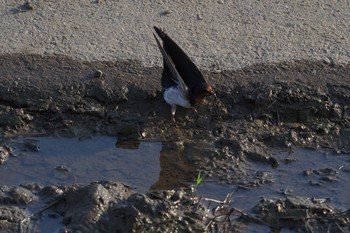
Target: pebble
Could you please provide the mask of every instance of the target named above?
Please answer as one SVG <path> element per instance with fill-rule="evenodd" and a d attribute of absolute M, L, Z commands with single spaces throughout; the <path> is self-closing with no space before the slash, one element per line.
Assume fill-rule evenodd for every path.
<path fill-rule="evenodd" d="M 161 15 L 165 16 L 171 13 L 169 10 L 166 10 L 162 12 Z"/>
<path fill-rule="evenodd" d="M 103 72 L 100 70 L 98 69 L 93 72 L 93 77 L 96 78 L 101 78 L 103 76 Z"/>
<path fill-rule="evenodd" d="M 56 37 L 52 37 L 52 40 L 51 38 L 50 44 L 55 45 L 57 45 L 58 41 L 58 38 Z"/>
<path fill-rule="evenodd" d="M 30 1 L 26 1 L 20 8 L 21 11 L 25 11 L 34 10 L 34 8 L 31 4 Z"/>
<path fill-rule="evenodd" d="M 328 57 L 324 57 L 323 60 L 324 63 L 328 65 L 332 63 L 331 62 L 329 58 Z"/>

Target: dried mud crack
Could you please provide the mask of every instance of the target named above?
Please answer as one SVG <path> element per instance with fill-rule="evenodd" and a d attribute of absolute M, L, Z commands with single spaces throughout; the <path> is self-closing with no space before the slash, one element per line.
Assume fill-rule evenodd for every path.
<path fill-rule="evenodd" d="M 239 70 L 211 73 L 204 70 L 204 75 L 215 88 L 218 99 L 209 99 L 198 108 L 199 117 L 184 109 L 178 111 L 176 124 L 170 121 L 170 110 L 163 100 L 160 84 L 161 68 L 146 68 L 135 61 L 105 62 L 86 62 L 59 55 L 46 57 L 37 55 L 9 54 L 0 56 L 0 128 L 3 140 L 20 135 L 55 135 L 66 136 L 117 135 L 119 142 L 131 140 L 163 140 L 169 142 L 168 147 L 180 151 L 188 163 L 195 164 L 195 175 L 199 169 L 209 177 L 247 189 L 270 184 L 274 179 L 265 174 L 251 172 L 249 165 L 253 163 L 266 163 L 276 168 L 282 161 L 274 157 L 273 150 L 280 148 L 291 150 L 301 147 L 330 149 L 336 153 L 350 153 L 350 66 L 332 64 L 316 61 L 297 61 L 258 65 Z M 213 210 L 200 204 L 193 194 L 182 189 L 155 194 L 129 194 L 120 200 L 121 190 L 114 192 L 115 184 L 98 183 L 89 186 L 57 187 L 51 198 L 64 194 L 65 204 L 57 203 L 56 213 L 63 216 L 68 230 L 116 232 L 118 224 L 102 229 L 107 218 L 116 218 L 115 222 L 122 221 L 120 213 L 126 214 L 129 222 L 122 222 L 126 227 L 120 231 L 139 231 L 141 223 L 145 232 L 170 230 L 181 232 L 226 229 L 239 231 L 242 224 L 255 220 L 240 213 L 242 219 L 212 227 Z M 94 221 L 88 209 L 80 219 L 75 219 L 69 208 L 73 208 L 75 192 L 90 193 L 94 196 L 91 209 L 101 205 L 99 221 Z M 345 230 L 349 228 L 348 219 L 343 215 L 336 221 L 332 221 L 330 226 Z M 261 208 L 258 215 L 260 223 L 273 228 L 275 223 Z M 18 191 L 2 188 L 1 197 L 26 192 L 32 188 L 14 187 Z M 9 159 L 12 150 L 3 143 L 0 151 L 1 163 Z M 20 204 L 9 199 L 1 198 L 2 203 Z M 21 211 L 13 208 L 12 214 L 24 217 Z M 0 229 L 12 229 L 8 220 Z M 316 216 L 310 204 L 296 209 L 309 209 Z M 265 207 L 270 204 L 279 209 L 280 203 L 262 203 Z M 281 203 L 288 214 L 291 207 Z M 310 215 L 306 214 L 297 219 L 308 219 Z M 177 211 L 173 216 L 171 211 L 175 204 Z M 300 224 L 295 228 L 307 231 Z M 34 191 L 41 194 L 42 187 Z M 226 221 L 231 217 L 228 209 Z M 32 196 L 28 193 L 23 196 Z"/>

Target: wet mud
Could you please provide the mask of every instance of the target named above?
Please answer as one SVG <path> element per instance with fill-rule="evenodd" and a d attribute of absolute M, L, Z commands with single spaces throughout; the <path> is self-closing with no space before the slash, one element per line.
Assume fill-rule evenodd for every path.
<path fill-rule="evenodd" d="M 72 59 L 61 55 L 49 56 L 10 54 L 0 56 L 0 130 L 2 137 L 0 152 L 1 169 L 14 159 L 17 147 L 5 142 L 21 136 L 51 136 L 88 138 L 99 135 L 117 137 L 117 146 L 122 147 L 131 143 L 137 148 L 144 141 L 163 142 L 160 159 L 161 175 L 178 170 L 174 183 L 167 179 L 155 183 L 148 193 L 139 193 L 116 181 L 98 181 L 91 184 L 54 185 L 24 184 L 11 187 L 4 185 L 0 188 L 1 216 L 0 231 L 44 232 L 43 216 L 59 220 L 58 232 L 141 232 L 217 232 L 224 231 L 249 232 L 258 225 L 262 231 L 288 229 L 305 232 L 322 232 L 325 228 L 340 231 L 349 231 L 349 215 L 347 206 L 312 199 L 311 195 L 299 198 L 285 190 L 285 198 L 276 199 L 268 197 L 250 204 L 255 213 L 240 209 L 223 196 L 219 203 L 201 197 L 196 188 L 186 187 L 186 182 L 194 183 L 199 170 L 205 175 L 204 182 L 214 181 L 241 190 L 255 191 L 262 187 L 270 187 L 276 180 L 276 173 L 259 171 L 261 167 L 276 169 L 287 163 L 294 163 L 293 157 L 276 156 L 276 150 L 290 153 L 301 148 L 313 150 L 327 150 L 330 154 L 346 156 L 350 153 L 350 66 L 320 61 L 294 61 L 275 64 L 262 64 L 238 70 L 217 70 L 213 72 L 203 71 L 209 82 L 213 84 L 218 98 L 210 98 L 197 108 L 199 114 L 183 109 L 178 109 L 175 123 L 170 120 L 170 109 L 163 100 L 160 85 L 161 67 L 147 68 L 134 61 L 106 62 L 88 62 Z M 337 176 L 339 168 L 325 167 L 305 170 L 304 175 L 310 177 L 311 185 L 322 185 L 326 182 L 348 183 Z M 20 145 L 27 150 L 34 151 L 40 149 L 36 143 L 27 142 Z M 349 160 L 343 159 L 342 170 L 349 168 Z M 182 159 L 171 160 L 176 155 Z"/>

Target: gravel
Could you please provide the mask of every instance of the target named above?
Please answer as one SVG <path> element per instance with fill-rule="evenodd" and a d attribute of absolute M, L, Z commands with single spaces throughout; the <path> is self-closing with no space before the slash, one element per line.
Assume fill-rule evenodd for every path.
<path fill-rule="evenodd" d="M 105 0 L 79 0 L 75 1 L 65 0 L 56 1 L 38 0 L 29 1 L 29 9 L 25 0 L 9 0 L 0 2 L 0 54 L 18 53 L 51 55 L 61 54 L 87 61 L 97 61 L 102 60 L 111 61 L 132 59 L 140 61 L 146 66 L 160 66 L 162 61 L 152 34 L 154 25 L 164 28 L 169 35 L 184 48 L 201 68 L 211 70 L 238 69 L 258 63 L 289 61 L 295 59 L 318 60 L 330 63 L 348 63 L 350 59 L 350 32 L 348 23 L 350 22 L 350 4 L 348 0 L 331 1 L 315 0 L 279 1 L 275 0 L 245 1 L 222 0 L 218 1 L 181 0 L 171 1 L 157 0 L 153 1 Z"/>

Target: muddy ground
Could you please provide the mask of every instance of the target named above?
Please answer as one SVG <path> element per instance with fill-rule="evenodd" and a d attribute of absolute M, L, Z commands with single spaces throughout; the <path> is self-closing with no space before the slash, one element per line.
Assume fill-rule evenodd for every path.
<path fill-rule="evenodd" d="M 170 120 L 170 109 L 163 100 L 160 85 L 161 67 L 145 68 L 138 62 L 132 60 L 116 62 L 88 62 L 74 59 L 61 55 L 44 56 L 36 55 L 10 54 L 0 56 L 0 128 L 3 139 L 24 135 L 56 135 L 68 137 L 88 137 L 92 135 L 116 135 L 120 144 L 124 141 L 145 140 L 165 140 L 171 149 L 182 151 L 186 163 L 194 164 L 193 178 L 200 170 L 208 177 L 246 189 L 271 183 L 271 178 L 262 173 L 254 174 L 247 169 L 250 163 L 266 163 L 276 168 L 282 162 L 273 156 L 273 150 L 280 148 L 292 150 L 298 147 L 331 150 L 335 153 L 350 154 L 350 66 L 334 64 L 330 61 L 299 61 L 257 65 L 238 70 L 217 70 L 213 72 L 203 71 L 209 83 L 213 84 L 218 98 L 210 98 L 197 108 L 199 115 L 185 109 L 178 109 L 175 123 Z M 31 185 L 25 184 L 18 187 L 1 187 L 1 214 L 0 229 L 6 231 L 38 231 L 33 223 L 40 213 L 32 217 L 19 206 L 30 205 L 38 199 L 50 200 L 48 207 L 53 217 L 62 216 L 64 225 L 60 232 L 174 232 L 201 232 L 205 230 L 216 232 L 225 230 L 241 232 L 252 222 L 267 226 L 276 231 L 285 227 L 307 232 L 321 232 L 326 229 L 349 231 L 349 212 L 338 213 L 334 207 L 312 202 L 311 197 L 280 200 L 275 202 L 267 200 L 259 205 L 255 217 L 246 214 L 235 208 L 228 208 L 225 201 L 218 210 L 208 205 L 189 188 L 179 188 L 175 190 L 157 191 L 141 194 L 136 193 L 120 183 L 110 182 L 98 182 L 87 186 L 75 185 L 66 187 Z M 11 158 L 11 149 L 2 144 L 1 163 Z"/>

